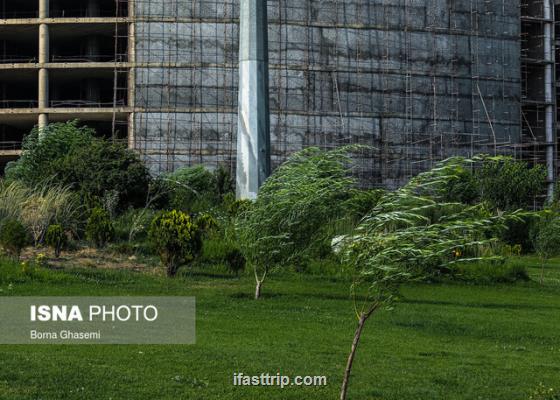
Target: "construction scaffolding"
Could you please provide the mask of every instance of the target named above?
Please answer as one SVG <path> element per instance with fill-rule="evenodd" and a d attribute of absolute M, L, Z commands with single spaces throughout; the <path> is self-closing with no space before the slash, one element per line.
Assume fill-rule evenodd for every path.
<path fill-rule="evenodd" d="M 306 146 L 332 148 L 348 144 L 363 144 L 371 147 L 356 156 L 356 173 L 370 186 L 395 187 L 444 158 L 454 155 L 471 156 L 478 153 L 511 154 L 532 162 L 556 165 L 556 96 L 554 69 L 554 11 L 551 0 L 319 0 L 272 0 L 268 1 L 272 159 L 274 168 L 294 152 Z M 157 174 L 194 164 L 235 168 L 238 94 L 239 5 L 237 0 L 39 0 L 50 6 L 41 10 L 35 0 L 21 0 L 17 6 L 5 1 L 0 9 L 0 95 L 0 143 L 16 143 L 22 132 L 45 117 L 51 121 L 78 118 L 97 127 L 104 135 L 124 140 L 145 159 L 150 169 Z M 42 61 L 45 33 L 50 34 L 48 59 Z M 38 97 L 36 88 L 47 85 L 48 91 Z M 549 177 L 552 183 L 556 174 L 554 170 Z"/>
<path fill-rule="evenodd" d="M 372 185 L 395 186 L 438 161 L 452 155 L 470 156 L 479 152 L 516 154 L 521 141 L 520 114 L 521 79 L 520 74 L 520 7 L 512 7 L 510 1 L 434 0 L 421 3 L 409 0 L 351 1 L 311 1 L 278 0 L 269 2 L 271 132 L 273 165 L 277 166 L 290 154 L 306 146 L 335 147 L 348 144 L 364 144 L 374 148 L 361 155 L 357 167 L 364 181 Z M 197 163 L 234 165 L 237 102 L 238 1 L 139 1 L 135 3 L 136 105 L 134 144 L 156 172 L 170 171 L 182 165 Z"/>

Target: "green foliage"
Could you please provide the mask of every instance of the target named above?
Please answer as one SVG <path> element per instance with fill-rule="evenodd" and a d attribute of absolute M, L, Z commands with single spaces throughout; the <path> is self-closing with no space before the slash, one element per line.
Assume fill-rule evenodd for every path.
<path fill-rule="evenodd" d="M 86 227 L 86 238 L 98 248 L 105 247 L 106 244 L 114 239 L 115 232 L 109 213 L 105 210 L 97 207 L 93 209 L 89 218 L 88 219 Z"/>
<path fill-rule="evenodd" d="M 534 246 L 537 253 L 543 260 L 546 260 L 560 255 L 560 215 L 550 211 L 544 213 L 544 215 L 540 222 L 538 223 L 537 232 L 535 239 Z"/>
<path fill-rule="evenodd" d="M 0 226 L 0 245 L 11 255 L 17 259 L 19 259 L 22 249 L 29 244 L 28 233 L 23 225 L 18 221 L 14 219 L 5 219 Z"/>
<path fill-rule="evenodd" d="M 479 184 L 472 170 L 467 166 L 459 164 L 456 173 L 456 179 L 452 179 L 446 189 L 444 200 L 448 202 L 456 202 L 466 204 L 473 204 L 480 200 L 480 189 Z"/>
<path fill-rule="evenodd" d="M 510 246 L 520 246 L 523 254 L 528 254 L 535 251 L 535 236 L 538 229 L 540 218 L 538 213 L 524 213 L 519 220 L 513 220 L 507 221 L 506 225 L 507 229 L 503 231 L 499 239 Z"/>
<path fill-rule="evenodd" d="M 228 212 L 231 217 L 235 218 L 239 217 L 250 209 L 253 203 L 251 200 L 236 200 L 235 195 L 231 194 L 231 196 L 224 197 L 224 203 Z"/>
<path fill-rule="evenodd" d="M 148 231 L 151 223 L 154 218 L 156 212 L 149 208 L 144 208 L 142 209 L 130 209 L 115 218 L 113 222 L 113 225 L 115 229 L 115 239 L 122 242 L 145 241 L 148 236 Z"/>
<path fill-rule="evenodd" d="M 236 248 L 231 248 L 225 255 L 225 260 L 229 269 L 238 276 L 240 272 L 245 271 L 246 260 L 243 254 L 240 250 Z"/>
<path fill-rule="evenodd" d="M 317 235 L 323 226 L 344 216 L 346 211 L 345 202 L 349 199 L 356 184 L 347 166 L 350 162 L 348 154 L 352 148 L 344 148 L 329 152 L 325 152 L 317 148 L 309 148 L 291 156 L 263 185 L 255 203 L 250 206 L 239 221 L 239 230 L 244 253 L 252 264 L 271 266 L 289 262 L 301 255 L 316 241 L 325 240 Z"/>
<path fill-rule="evenodd" d="M 215 175 L 203 166 L 198 164 L 198 166 L 181 168 L 174 172 L 161 177 L 160 180 L 164 190 L 167 194 L 166 204 L 165 208 L 175 209 L 191 213 L 204 211 L 219 202 L 218 183 Z"/>
<path fill-rule="evenodd" d="M 176 275 L 179 268 L 182 264 L 190 262 L 199 254 L 202 248 L 201 232 L 199 228 L 189 215 L 180 211 L 175 210 L 167 212 L 164 212 L 157 216 L 153 221 L 150 228 L 149 235 L 151 241 L 167 271 L 168 276 L 172 277 Z"/>
<path fill-rule="evenodd" d="M 222 198 L 226 195 L 231 193 L 232 195 L 235 190 L 235 182 L 229 170 L 222 165 L 221 165 L 214 171 L 214 175 L 216 184 L 217 194 Z"/>
<path fill-rule="evenodd" d="M 488 202 L 491 208 L 502 210 L 516 210 L 531 207 L 536 196 L 542 193 L 545 187 L 546 179 L 546 171 L 544 167 L 540 165 L 531 168 L 527 163 L 506 157 L 485 157 L 482 165 L 476 173 L 475 177 L 480 187 L 481 200 Z"/>
<path fill-rule="evenodd" d="M 37 129 L 33 130 L 25 139 L 23 147 L 24 151 L 21 158 L 7 167 L 6 178 L 10 181 L 20 181 L 31 187 L 48 184 L 54 182 L 62 186 L 67 186 L 80 195 L 83 203 L 91 205 L 101 205 L 107 198 L 116 196 L 117 208 L 121 210 L 131 206 L 137 206 L 145 204 L 150 178 L 147 169 L 137 155 L 123 146 L 104 139 L 94 137 L 95 131 L 85 127 L 79 127 L 77 121 L 72 122 L 51 124 L 42 133 L 41 141 Z"/>
<path fill-rule="evenodd" d="M 49 224 L 61 224 L 67 231 L 76 232 L 78 228 L 81 208 L 70 190 L 66 187 L 41 185 L 31 189 L 18 181 L 10 183 L 0 182 L 0 219 L 9 218 L 19 220 L 31 234 L 35 244 L 40 243 L 43 239 Z"/>
<path fill-rule="evenodd" d="M 350 198 L 345 202 L 344 207 L 349 217 L 353 220 L 358 221 L 366 215 L 377 205 L 387 191 L 378 189 L 372 190 L 367 190 L 353 189 L 350 193 Z"/>
<path fill-rule="evenodd" d="M 55 257 L 59 257 L 62 250 L 67 244 L 67 237 L 61 225 L 51 225 L 48 229 L 45 236 L 45 243 L 54 250 Z"/>
<path fill-rule="evenodd" d="M 375 208 L 365 217 L 352 236 L 343 241 L 342 249 L 343 259 L 355 270 L 356 278 L 353 289 L 364 287 L 368 298 L 365 303 L 372 304 L 376 307 L 391 303 L 402 283 L 415 279 L 446 273 L 465 262 L 493 259 L 492 248 L 498 241 L 497 237 L 505 228 L 506 221 L 519 219 L 518 213 L 501 213 L 494 215 L 482 205 L 472 206 L 460 203 L 445 202 L 450 182 L 461 180 L 461 172 L 470 161 L 459 158 L 454 158 L 440 163 L 432 170 L 418 176 L 401 189 L 386 194 Z"/>
<path fill-rule="evenodd" d="M 218 232 L 220 228 L 218 223 L 216 219 L 212 215 L 208 213 L 203 213 L 196 218 L 196 224 L 200 229 L 202 234 L 206 237 L 210 237 L 214 235 Z"/>

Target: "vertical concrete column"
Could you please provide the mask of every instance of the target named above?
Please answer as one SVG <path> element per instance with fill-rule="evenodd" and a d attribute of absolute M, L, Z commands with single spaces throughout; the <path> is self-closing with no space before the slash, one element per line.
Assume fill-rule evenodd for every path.
<path fill-rule="evenodd" d="M 270 130 L 269 97 L 268 44 L 267 2 L 260 0 L 241 0 L 240 9 L 240 41 L 239 84 L 238 132 L 237 145 L 237 198 L 242 199 L 255 199 L 261 186 L 270 174 L 271 167 L 270 156 Z"/>
<path fill-rule="evenodd" d="M 136 62 L 135 39 L 136 26 L 135 23 L 135 1 L 128 1 L 128 16 L 129 20 L 128 29 L 128 42 L 127 44 L 129 69 L 128 70 L 128 91 L 127 96 L 128 106 L 130 110 L 130 113 L 128 117 L 128 145 L 130 149 L 135 149 L 135 88 L 136 84 L 135 80 L 136 74 Z"/>
<path fill-rule="evenodd" d="M 49 63 L 49 47 L 50 43 L 49 36 L 49 26 L 45 23 L 45 19 L 49 17 L 49 0 L 39 0 L 39 16 L 40 20 L 39 31 L 39 62 L 40 66 L 38 80 L 38 97 L 39 117 L 38 124 L 40 129 L 45 127 L 48 123 L 48 116 L 45 112 L 49 105 L 49 74 L 45 64 Z"/>
<path fill-rule="evenodd" d="M 555 162 L 556 138 L 555 127 L 556 123 L 555 108 L 555 82 L 554 75 L 555 57 L 554 8 L 553 0 L 544 0 L 544 47 L 545 69 L 545 77 L 544 81 L 545 87 L 545 100 L 546 104 L 545 115 L 546 151 L 546 155 L 548 182 L 548 200 L 552 201 L 554 197 L 556 178 L 555 170 L 556 170 Z"/>

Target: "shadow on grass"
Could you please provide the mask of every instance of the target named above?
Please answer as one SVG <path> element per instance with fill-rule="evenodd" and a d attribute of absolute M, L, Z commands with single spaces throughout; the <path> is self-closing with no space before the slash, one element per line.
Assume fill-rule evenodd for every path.
<path fill-rule="evenodd" d="M 500 309 L 515 310 L 533 310 L 537 309 L 556 310 L 558 307 L 543 305 L 526 304 L 490 303 L 465 303 L 449 301 L 431 300 L 423 300 L 401 299 L 400 303 L 409 304 L 444 306 L 450 306 L 468 308 Z"/>

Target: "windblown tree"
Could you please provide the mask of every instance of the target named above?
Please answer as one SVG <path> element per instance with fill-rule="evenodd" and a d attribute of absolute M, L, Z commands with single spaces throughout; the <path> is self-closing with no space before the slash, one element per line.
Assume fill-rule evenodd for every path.
<path fill-rule="evenodd" d="M 255 299 L 260 298 L 262 285 L 272 268 L 296 263 L 318 243 L 330 243 L 331 236 L 324 228 L 343 216 L 350 205 L 355 191 L 356 183 L 348 168 L 351 163 L 350 153 L 357 151 L 366 151 L 364 147 L 350 146 L 326 152 L 316 148 L 309 148 L 295 154 L 272 175 L 262 187 L 257 199 L 240 217 L 238 223 L 238 233 L 243 252 L 249 263 L 253 267 L 256 281 Z"/>
<path fill-rule="evenodd" d="M 415 178 L 407 185 L 399 190 L 386 194 L 375 208 L 365 217 L 352 235 L 342 240 L 341 257 L 355 272 L 355 279 L 352 288 L 356 316 L 358 323 L 344 375 L 340 398 L 346 399 L 353 364 L 363 330 L 368 319 L 378 311 L 392 306 L 402 284 L 451 269 L 460 263 L 495 257 L 491 256 L 497 235 L 509 219 L 518 219 L 518 213 L 494 215 L 482 205 L 467 205 L 460 203 L 445 202 L 447 190 L 452 183 L 459 179 L 464 168 L 473 161 L 460 158 L 453 158 L 439 164 L 434 169 Z"/>

